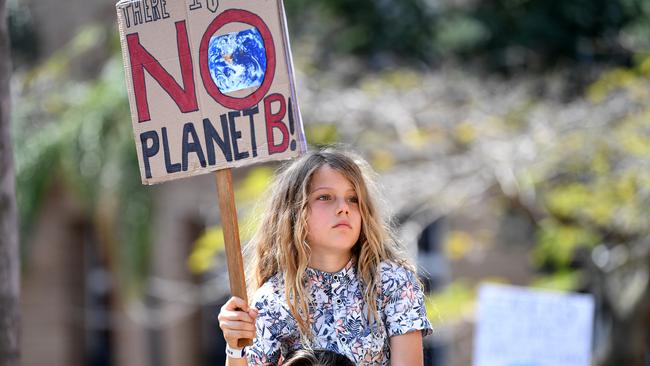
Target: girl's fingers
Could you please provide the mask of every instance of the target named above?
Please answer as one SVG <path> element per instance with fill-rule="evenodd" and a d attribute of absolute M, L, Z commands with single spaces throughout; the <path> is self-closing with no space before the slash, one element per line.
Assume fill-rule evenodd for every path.
<path fill-rule="evenodd" d="M 218 316 L 220 322 L 224 320 L 239 321 L 253 323 L 256 319 L 250 315 L 251 314 L 246 312 L 240 311 L 227 311 L 222 310 Z"/>
<path fill-rule="evenodd" d="M 254 323 L 243 322 L 239 321 L 222 321 L 224 322 L 220 322 L 220 326 L 224 332 L 232 330 L 233 331 L 252 331 L 254 332 L 256 328 Z"/>
<path fill-rule="evenodd" d="M 255 337 L 256 330 L 255 321 L 258 315 L 258 310 L 249 306 L 243 299 L 236 297 L 232 297 L 221 307 L 218 317 L 219 325 L 227 342 L 232 346 L 236 346 L 238 339 L 246 338 L 251 339 Z"/>
<path fill-rule="evenodd" d="M 247 302 L 242 299 L 238 297 L 231 297 L 224 305 L 221 309 L 229 310 L 233 311 L 234 310 L 248 311 L 249 309 Z"/>

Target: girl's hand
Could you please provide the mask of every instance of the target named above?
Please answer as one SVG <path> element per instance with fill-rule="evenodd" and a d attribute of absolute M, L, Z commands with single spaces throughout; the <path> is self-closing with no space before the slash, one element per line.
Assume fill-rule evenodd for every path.
<path fill-rule="evenodd" d="M 225 340 L 231 348 L 239 348 L 237 344 L 240 338 L 254 339 L 256 331 L 255 321 L 258 314 L 258 310 L 249 306 L 243 299 L 236 297 L 231 297 L 221 308 L 218 317 L 219 325 L 222 330 Z"/>

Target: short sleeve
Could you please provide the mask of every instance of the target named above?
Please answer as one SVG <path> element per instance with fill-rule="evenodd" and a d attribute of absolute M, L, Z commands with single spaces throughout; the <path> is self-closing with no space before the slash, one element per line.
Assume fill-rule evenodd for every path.
<path fill-rule="evenodd" d="M 405 334 L 414 331 L 421 330 L 423 336 L 431 334 L 433 330 L 431 324 L 427 318 L 422 287 L 413 272 L 398 264 L 386 261 L 388 262 L 382 262 L 381 271 L 381 289 L 382 309 L 388 336 L 393 336 Z"/>
<path fill-rule="evenodd" d="M 256 335 L 252 345 L 246 348 L 246 352 L 249 365 L 277 365 L 282 352 L 281 350 L 282 340 L 290 333 L 291 323 L 289 314 L 285 306 L 282 305 L 279 294 L 275 293 L 273 287 L 269 282 L 258 289 L 253 297 L 252 305 L 259 310 L 258 316 L 256 320 Z"/>

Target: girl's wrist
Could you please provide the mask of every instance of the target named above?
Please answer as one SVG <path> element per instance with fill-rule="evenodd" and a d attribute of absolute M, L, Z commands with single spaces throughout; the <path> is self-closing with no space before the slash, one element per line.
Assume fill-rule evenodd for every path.
<path fill-rule="evenodd" d="M 226 348 L 226 355 L 229 357 L 237 359 L 245 358 L 246 354 L 245 349 L 245 347 L 240 348 L 232 347 L 227 343 Z"/>

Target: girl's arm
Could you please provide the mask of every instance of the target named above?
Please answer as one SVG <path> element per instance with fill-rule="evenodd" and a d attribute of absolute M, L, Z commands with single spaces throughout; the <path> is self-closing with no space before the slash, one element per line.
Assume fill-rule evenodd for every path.
<path fill-rule="evenodd" d="M 255 320 L 257 316 L 257 310 L 249 307 L 245 301 L 236 297 L 231 297 L 221 309 L 218 317 L 219 325 L 223 332 L 224 337 L 226 341 L 231 348 L 237 348 L 237 343 L 240 338 L 255 339 Z M 226 362 L 226 366 L 248 366 L 247 358 L 232 358 L 228 356 Z"/>
<path fill-rule="evenodd" d="M 432 328 L 427 316 L 422 288 L 414 272 L 404 267 L 388 261 L 382 268 L 382 285 L 383 309 L 391 350 L 391 366 L 423 365 L 423 337 L 431 333 Z"/>
<path fill-rule="evenodd" d="M 390 366 L 419 366 L 423 365 L 423 353 L 422 332 L 418 330 L 404 334 L 390 337 L 390 345 L 391 353 Z"/>
<path fill-rule="evenodd" d="M 226 362 L 226 366 L 248 366 L 248 363 L 246 358 L 236 359 L 230 358 L 232 357 L 227 357 Z"/>

